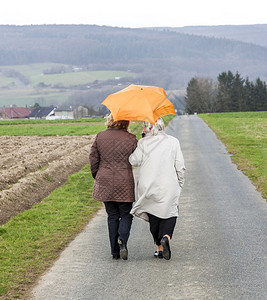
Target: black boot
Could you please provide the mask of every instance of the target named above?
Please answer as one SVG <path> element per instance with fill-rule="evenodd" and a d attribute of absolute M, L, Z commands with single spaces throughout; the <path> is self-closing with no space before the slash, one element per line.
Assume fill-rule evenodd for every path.
<path fill-rule="evenodd" d="M 114 255 L 113 253 L 113 259 L 117 260 L 120 259 L 120 254 L 119 253 L 115 253 Z"/>
<path fill-rule="evenodd" d="M 119 239 L 118 242 L 120 249 L 120 256 L 123 260 L 127 260 L 128 258 L 128 252 L 126 244 L 123 240 Z"/>
<path fill-rule="evenodd" d="M 164 236 L 161 240 L 160 242 L 163 248 L 162 255 L 163 253 L 163 258 L 167 260 L 169 260 L 171 257 L 171 252 L 169 242 L 169 240 L 167 236 Z"/>
<path fill-rule="evenodd" d="M 163 258 L 163 252 L 161 251 L 155 251 L 154 256 L 154 257 L 159 258 Z"/>

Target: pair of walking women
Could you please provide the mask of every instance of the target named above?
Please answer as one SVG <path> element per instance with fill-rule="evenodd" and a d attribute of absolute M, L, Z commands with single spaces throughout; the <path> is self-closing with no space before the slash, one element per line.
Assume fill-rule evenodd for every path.
<path fill-rule="evenodd" d="M 97 134 L 90 153 L 90 164 L 92 176 L 95 178 L 93 196 L 96 200 L 103 201 L 108 217 L 108 225 L 111 254 L 114 259 L 128 259 L 127 243 L 129 238 L 133 217 L 135 216 L 149 222 L 150 230 L 157 248 L 154 254 L 155 257 L 169 259 L 171 258 L 170 241 L 172 237 L 178 215 L 179 196 L 184 182 L 184 161 L 179 142 L 176 138 L 166 134 L 164 123 L 161 118 L 153 125 L 146 122 L 143 132 L 144 137 L 138 141 L 134 135 L 128 132 L 129 120 L 114 121 L 112 115 L 109 115 L 106 123 L 107 129 Z"/>

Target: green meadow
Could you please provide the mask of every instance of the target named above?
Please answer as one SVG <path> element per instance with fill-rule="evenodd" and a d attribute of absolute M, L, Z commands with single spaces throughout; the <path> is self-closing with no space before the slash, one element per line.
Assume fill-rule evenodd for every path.
<path fill-rule="evenodd" d="M 28 125 L 28 124 L 32 125 L 45 124 L 49 124 L 51 125 L 56 124 L 77 123 L 97 123 L 95 122 L 102 123 L 100 122 L 104 123 L 105 122 L 105 118 L 82 118 L 80 119 L 65 119 L 59 120 L 61 119 L 55 120 L 35 119 L 21 120 L 17 119 L 18 120 L 0 120 L 0 126 L 12 125 Z"/>
<path fill-rule="evenodd" d="M 88 118 L 86 119 L 60 120 L 28 120 L 0 121 L 0 136 L 65 136 L 88 135 L 93 135 L 100 131 L 105 130 L 105 118 Z M 143 123 L 139 121 L 131 121 L 130 124 L 129 131 L 137 135 L 137 139 L 141 137 Z M 166 124 L 174 117 L 172 116 L 166 116 L 163 118 Z"/>
<path fill-rule="evenodd" d="M 247 112 L 203 114 L 199 115 L 210 127 L 215 132 L 218 137 L 226 146 L 228 151 L 232 154 L 231 159 L 238 167 L 241 170 L 247 175 L 262 194 L 265 199 L 267 199 L 267 111 L 262 112 Z"/>
<path fill-rule="evenodd" d="M 104 118 L 88 118 L 86 119 L 60 120 L 24 120 L 4 121 L 0 121 L 0 136 L 64 136 L 87 135 L 93 135 L 100 131 L 106 129 L 104 124 L 105 120 Z"/>
<path fill-rule="evenodd" d="M 113 79 L 116 77 L 134 77 L 135 73 L 124 71 L 109 70 L 105 71 L 84 71 L 72 72 L 72 66 L 60 64 L 46 63 L 39 63 L 37 64 L 20 65 L 8 66 L 0 66 L 0 69 L 11 69 L 16 71 L 22 74 L 29 80 L 29 84 L 32 86 L 36 85 L 40 83 L 55 85 L 61 84 L 65 86 L 78 85 L 93 83 L 95 80 L 102 81 Z M 20 84 L 18 83 L 12 78 L 4 76 L 3 73 L 0 76 L 0 88 L 6 83 L 14 82 L 15 86 L 20 87 Z M 64 73 L 50 74 L 45 74 L 45 70 L 58 67 L 63 67 L 67 69 Z"/>
<path fill-rule="evenodd" d="M 0 107 L 9 105 L 26 106 L 34 105 L 36 102 L 43 106 L 53 105 L 57 104 L 58 105 L 67 101 L 72 94 L 74 86 L 87 85 L 89 87 L 96 82 L 100 83 L 117 78 L 133 78 L 137 75 L 131 72 L 114 70 L 92 71 L 82 71 L 73 72 L 73 66 L 69 65 L 50 63 L 36 63 L 36 64 L 5 66 L 0 66 Z M 17 78 L 6 74 L 7 70 L 11 70 L 18 72 L 26 78 L 29 83 L 25 85 Z M 64 69 L 64 72 L 53 74 L 47 74 L 47 70 L 51 70 L 54 69 Z"/>
<path fill-rule="evenodd" d="M 66 123 L 63 125 L 18 125 L 0 126 L 0 136 L 65 136 L 88 135 L 92 135 L 96 133 L 105 129 L 105 124 L 99 124 L 89 123 L 85 125 L 79 123 L 75 124 L 71 123 Z"/>
<path fill-rule="evenodd" d="M 70 90 L 56 89 L 55 88 L 37 89 L 33 87 L 18 88 L 14 88 L 6 89 L 0 89 L 0 107 L 6 106 L 7 107 L 14 104 L 19 107 L 32 106 L 36 103 L 38 103 L 42 106 L 56 105 L 54 103 L 63 103 L 70 97 L 72 92 Z"/>
<path fill-rule="evenodd" d="M 56 85 L 70 86 L 77 85 L 89 84 L 94 82 L 95 80 L 102 81 L 110 79 L 114 79 L 116 77 L 130 77 L 134 75 L 131 73 L 120 71 L 91 71 L 89 72 L 73 72 L 60 74 L 36 75 L 31 78 L 31 83 L 35 85 L 36 85 L 41 82 L 45 84 Z"/>

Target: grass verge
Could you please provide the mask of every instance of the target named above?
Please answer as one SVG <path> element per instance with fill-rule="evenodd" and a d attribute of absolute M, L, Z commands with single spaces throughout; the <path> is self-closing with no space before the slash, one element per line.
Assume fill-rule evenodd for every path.
<path fill-rule="evenodd" d="M 15 125 L 26 125 L 31 124 L 29 125 L 46 124 L 58 124 L 77 123 L 88 123 L 105 122 L 105 118 L 82 118 L 80 119 L 72 119 L 52 120 L 36 119 L 32 120 L 31 119 L 27 120 L 0 120 L 0 126 Z"/>
<path fill-rule="evenodd" d="M 81 231 L 101 205 L 101 203 L 92 199 L 93 180 L 91 176 L 89 166 L 85 166 L 80 172 L 70 176 L 66 184 L 54 191 L 40 203 L 34 206 L 30 209 L 21 213 L 0 227 L 0 299 L 12 299 L 17 298 L 22 294 L 27 286 L 35 281 L 37 276 L 44 272 L 59 255 L 61 250 Z"/>
<path fill-rule="evenodd" d="M 63 120 L 58 120 L 52 121 L 42 120 L 0 121 L 0 136 L 64 136 L 87 135 L 91 135 L 106 129 L 105 122 L 104 118 L 97 118 L 93 119 L 85 119 Z M 130 132 L 131 132 L 137 135 L 137 138 L 140 138 L 143 127 L 143 121 L 130 121 Z M 166 127 L 170 120 L 175 117 L 171 115 L 163 117 Z M 59 127 L 58 124 L 65 124 Z"/>
<path fill-rule="evenodd" d="M 104 124 L 100 124 L 88 123 L 88 125 L 71 124 L 67 124 L 63 126 L 58 126 L 54 124 L 52 125 L 43 125 L 45 126 L 40 125 L 36 126 L 37 125 L 29 125 L 25 126 L 21 125 L 5 126 L 0 126 L 0 136 L 67 136 L 88 135 L 92 135 L 106 128 Z"/>
<path fill-rule="evenodd" d="M 104 124 L 105 118 L 89 118 L 87 119 L 59 120 L 52 121 L 42 120 L 24 120 L 4 121 L 0 121 L 0 136 L 63 136 L 86 135 L 91 135 L 96 133 L 106 128 Z"/>
<path fill-rule="evenodd" d="M 218 137 L 226 146 L 229 153 L 234 154 L 231 158 L 234 163 L 248 176 L 265 199 L 267 199 L 267 112 L 240 112 L 236 113 L 224 113 L 202 114 L 199 115 L 210 127 Z"/>

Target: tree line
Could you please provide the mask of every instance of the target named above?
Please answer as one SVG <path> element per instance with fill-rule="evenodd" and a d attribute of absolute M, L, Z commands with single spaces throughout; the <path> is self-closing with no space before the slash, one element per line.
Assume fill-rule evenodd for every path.
<path fill-rule="evenodd" d="M 230 70 L 227 72 L 223 72 L 218 75 L 216 83 L 211 78 L 195 77 L 189 81 L 186 91 L 186 95 L 185 99 L 186 103 L 186 112 L 191 113 L 197 112 L 199 113 L 222 112 L 254 111 L 267 111 L 267 89 L 266 82 L 261 80 L 259 77 L 254 81 L 250 81 L 247 76 L 246 79 L 242 78 L 239 72 L 233 74 Z"/>

